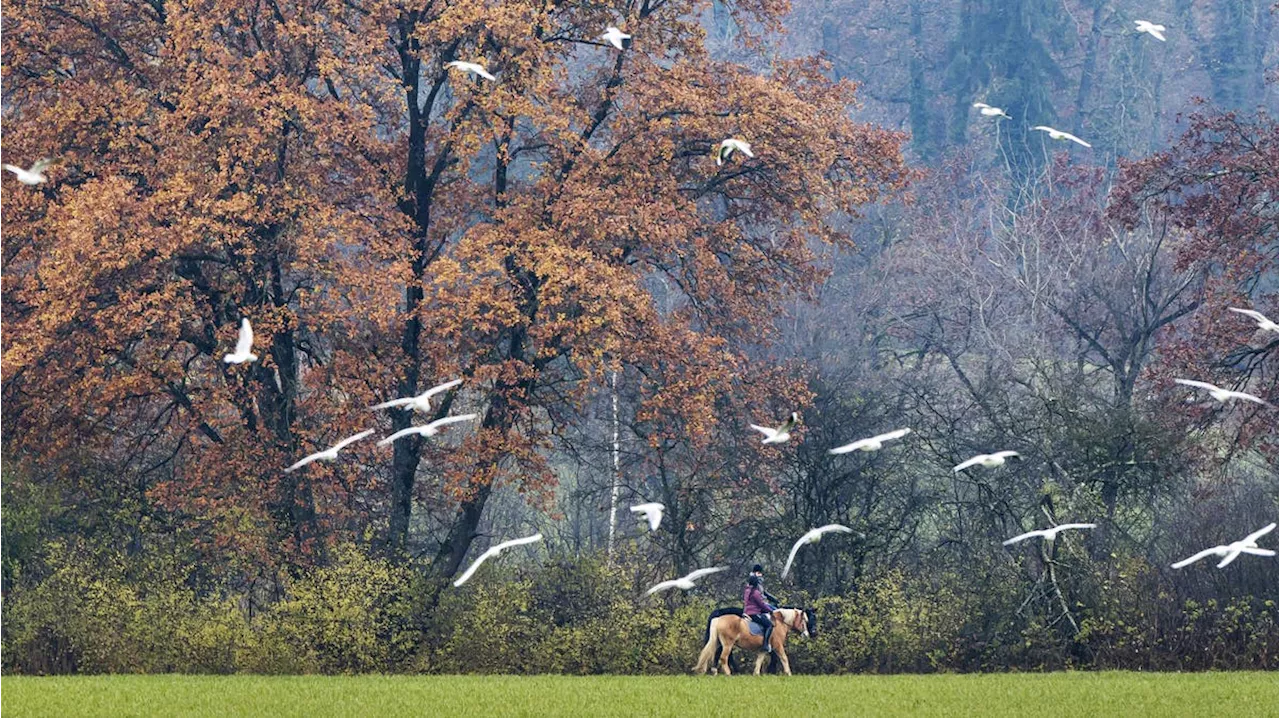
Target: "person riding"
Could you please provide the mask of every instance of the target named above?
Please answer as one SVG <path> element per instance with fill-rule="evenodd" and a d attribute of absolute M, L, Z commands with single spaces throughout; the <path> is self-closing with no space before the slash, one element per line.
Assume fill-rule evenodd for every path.
<path fill-rule="evenodd" d="M 763 628 L 763 650 L 768 653 L 773 651 L 769 641 L 773 627 L 772 612 L 776 610 L 777 599 L 765 591 L 763 581 L 763 567 L 757 563 L 753 568 L 747 579 L 743 597 L 745 615 Z"/>

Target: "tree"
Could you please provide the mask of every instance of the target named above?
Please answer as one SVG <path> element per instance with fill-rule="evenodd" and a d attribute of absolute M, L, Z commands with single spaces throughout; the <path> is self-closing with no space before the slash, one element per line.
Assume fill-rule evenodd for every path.
<path fill-rule="evenodd" d="M 898 135 L 849 121 L 854 87 L 825 80 L 812 62 L 778 62 L 764 75 L 708 58 L 689 2 L 638 3 L 622 23 L 638 40 L 623 53 L 592 40 L 607 18 L 592 4 L 250 3 L 227 0 L 188 6 L 139 4 L 129 10 L 27 3 L 7 20 L 21 41 L 7 52 L 15 74 L 15 153 L 61 157 L 49 187 L 15 201 L 5 293 L 15 329 L 5 350 L 9 450 L 53 460 L 70 446 L 105 460 L 184 520 L 208 523 L 214 544 L 232 534 L 265 556 L 281 540 L 307 552 L 382 515 L 390 551 L 405 549 L 421 476 L 430 475 L 435 507 L 453 515 L 432 571 L 451 576 L 465 558 L 494 485 L 510 481 L 537 502 L 549 498 L 548 453 L 608 370 L 680 377 L 646 391 L 699 442 L 720 423 L 709 376 L 735 383 L 743 363 L 732 343 L 768 341 L 769 308 L 786 295 L 805 291 L 822 273 L 809 243 L 848 244 L 833 222 L 904 182 Z M 368 404 L 456 375 L 467 382 L 436 411 L 479 413 L 479 426 L 453 443 L 397 441 L 387 468 L 382 450 L 358 445 L 346 460 L 284 475 L 291 458 L 369 424 Z M 229 368 L 218 361 L 242 314 L 253 319 L 263 360 Z M 748 44 L 779 24 L 782 6 L 764 2 L 734 8 Z M 710 148 L 729 135 L 752 141 L 757 155 L 716 166 Z M 500 79 L 492 84 L 444 68 L 453 59 L 481 60 Z M 658 312 L 648 286 L 659 275 L 676 289 L 674 311 Z M 39 396 L 83 396 L 83 402 L 49 406 Z M 392 412 L 391 430 L 415 421 L 407 412 Z"/>

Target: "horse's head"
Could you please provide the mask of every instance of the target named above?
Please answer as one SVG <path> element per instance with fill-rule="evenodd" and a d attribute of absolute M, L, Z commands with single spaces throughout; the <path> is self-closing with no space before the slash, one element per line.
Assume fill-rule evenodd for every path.
<path fill-rule="evenodd" d="M 816 610 L 812 608 L 806 608 L 803 612 L 805 615 L 805 623 L 807 631 L 806 636 L 810 638 L 817 638 L 818 634 L 818 630 L 816 616 Z"/>

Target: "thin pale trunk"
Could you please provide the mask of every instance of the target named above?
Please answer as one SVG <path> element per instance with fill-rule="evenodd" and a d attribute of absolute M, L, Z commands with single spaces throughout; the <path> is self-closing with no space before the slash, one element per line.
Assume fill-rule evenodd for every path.
<path fill-rule="evenodd" d="M 617 511 L 620 483 L 620 473 L 619 416 L 617 386 L 617 371 L 610 375 L 612 410 L 612 457 L 613 469 L 611 493 L 607 555 L 612 561 L 614 548 L 617 523 Z"/>

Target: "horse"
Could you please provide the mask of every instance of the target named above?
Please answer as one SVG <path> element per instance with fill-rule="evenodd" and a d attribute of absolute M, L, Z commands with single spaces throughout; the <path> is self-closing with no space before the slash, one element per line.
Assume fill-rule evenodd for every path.
<path fill-rule="evenodd" d="M 719 609 L 709 616 L 705 637 L 706 642 L 692 671 L 700 676 L 710 668 L 715 672 L 714 664 L 718 664 L 719 672 L 731 676 L 730 659 L 733 648 L 758 651 L 753 674 L 759 675 L 766 655 L 772 655 L 771 671 L 776 663 L 780 663 L 785 674 L 792 675 L 784 644 L 790 631 L 796 631 L 807 637 L 817 636 L 816 615 L 813 610 L 791 607 L 783 607 L 773 612 L 772 617 L 775 626 L 771 636 L 772 654 L 767 654 L 763 650 L 763 637 L 750 634 L 750 620 L 742 615 L 741 609 Z"/>

